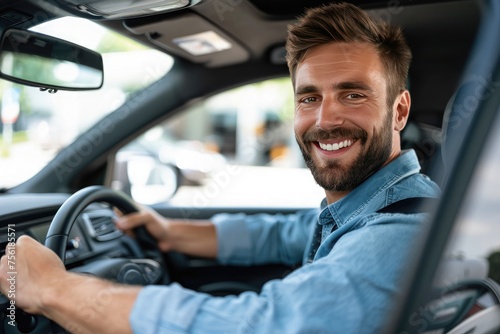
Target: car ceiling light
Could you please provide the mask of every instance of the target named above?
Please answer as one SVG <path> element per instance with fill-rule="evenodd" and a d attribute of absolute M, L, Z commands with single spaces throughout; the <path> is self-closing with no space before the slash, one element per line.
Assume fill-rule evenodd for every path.
<path fill-rule="evenodd" d="M 209 54 L 229 49 L 232 47 L 232 44 L 214 31 L 207 31 L 195 34 L 181 37 L 173 39 L 172 42 L 192 55 L 197 56 Z"/>
<path fill-rule="evenodd" d="M 200 2 L 202 0 L 65 0 L 65 2 L 75 6 L 81 11 L 96 16 L 102 16 L 108 18 L 115 18 L 136 17 L 166 12 L 194 5 Z"/>

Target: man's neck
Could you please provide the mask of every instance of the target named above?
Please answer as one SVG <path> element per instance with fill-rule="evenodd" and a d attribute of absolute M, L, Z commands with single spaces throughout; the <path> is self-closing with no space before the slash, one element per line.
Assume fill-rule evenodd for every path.
<path fill-rule="evenodd" d="M 328 205 L 329 205 L 339 200 L 347 195 L 350 191 L 329 191 L 325 190 L 326 198 Z"/>

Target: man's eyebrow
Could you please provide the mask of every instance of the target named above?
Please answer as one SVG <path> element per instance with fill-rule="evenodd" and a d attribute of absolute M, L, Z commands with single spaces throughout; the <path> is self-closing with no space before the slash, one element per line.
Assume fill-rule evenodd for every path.
<path fill-rule="evenodd" d="M 347 81 L 345 82 L 340 82 L 333 85 L 334 89 L 343 90 L 359 90 L 368 91 L 370 92 L 374 90 L 370 87 L 370 86 L 363 82 L 355 81 Z"/>
<path fill-rule="evenodd" d="M 306 94 L 314 93 L 318 92 L 318 88 L 316 86 L 312 85 L 303 85 L 296 88 L 295 95 L 299 95 Z"/>
<path fill-rule="evenodd" d="M 359 81 L 346 81 L 337 83 L 333 84 L 333 89 L 338 90 L 362 90 L 367 92 L 371 92 L 374 90 L 370 86 L 363 82 Z M 319 91 L 318 87 L 314 85 L 304 85 L 297 87 L 294 95 L 301 95 L 306 94 L 315 93 Z"/>

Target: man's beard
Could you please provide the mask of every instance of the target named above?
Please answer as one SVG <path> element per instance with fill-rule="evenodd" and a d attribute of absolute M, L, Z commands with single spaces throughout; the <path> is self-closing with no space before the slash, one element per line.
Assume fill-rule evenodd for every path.
<path fill-rule="evenodd" d="M 389 111 L 387 116 L 383 125 L 379 132 L 375 132 L 370 143 L 366 146 L 368 135 L 366 131 L 358 128 L 354 129 L 350 128 L 335 128 L 330 131 L 318 130 L 306 132 L 301 141 L 297 140 L 306 164 L 311 171 L 316 182 L 324 189 L 328 191 L 350 191 L 360 184 L 387 162 L 391 152 L 392 146 L 392 111 Z M 351 165 L 342 165 L 342 158 L 329 161 L 325 166 L 318 166 L 313 159 L 309 151 L 310 143 L 316 141 L 326 140 L 328 139 L 353 139 L 361 145 L 361 151 L 354 161 Z"/>

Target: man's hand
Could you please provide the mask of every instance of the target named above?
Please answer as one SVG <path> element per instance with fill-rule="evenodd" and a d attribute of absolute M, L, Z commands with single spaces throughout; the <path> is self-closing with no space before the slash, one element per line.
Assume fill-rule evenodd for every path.
<path fill-rule="evenodd" d="M 144 226 L 151 236 L 157 240 L 159 249 L 165 252 L 173 249 L 173 246 L 171 240 L 169 231 L 170 229 L 170 222 L 152 209 L 145 207 L 141 207 L 140 211 L 135 213 L 131 213 L 121 217 L 117 220 L 116 225 L 118 228 L 129 234 L 133 234 L 133 229 L 142 226 Z"/>
<path fill-rule="evenodd" d="M 54 252 L 28 236 L 20 236 L 15 245 L 8 246 L 6 250 L 6 254 L 15 254 L 14 262 L 15 268 L 10 267 L 8 261 L 7 256 L 3 256 L 0 263 L 0 290 L 5 296 L 9 290 L 10 282 L 6 280 L 12 277 L 8 272 L 16 272 L 15 277 L 15 284 L 16 288 L 15 293 L 16 306 L 30 313 L 36 314 L 42 312 L 44 293 L 50 293 L 45 287 L 57 286 L 58 282 L 63 280 L 67 273 L 63 263 Z"/>
<path fill-rule="evenodd" d="M 217 257 L 217 241 L 215 227 L 210 221 L 182 220 L 165 218 L 149 207 L 141 207 L 139 212 L 128 214 L 119 218 L 116 223 L 117 227 L 129 234 L 133 234 L 133 229 L 142 226 L 157 240 L 159 249 L 165 252 L 172 250 L 191 255 L 212 258 Z"/>
<path fill-rule="evenodd" d="M 6 255 L 13 249 L 15 253 L 15 269 L 11 269 L 7 256 L 3 256 L 0 263 L 0 287 L 2 294 L 8 295 L 11 284 L 8 280 L 12 276 L 8 272 L 18 272 L 15 276 L 15 296 L 16 306 L 31 314 L 41 314 L 66 328 L 69 332 L 88 333 L 132 333 L 128 320 L 135 300 L 140 290 L 140 287 L 118 285 L 95 277 L 67 272 L 63 263 L 54 252 L 28 236 L 21 236 L 14 246 L 8 247 Z"/>

